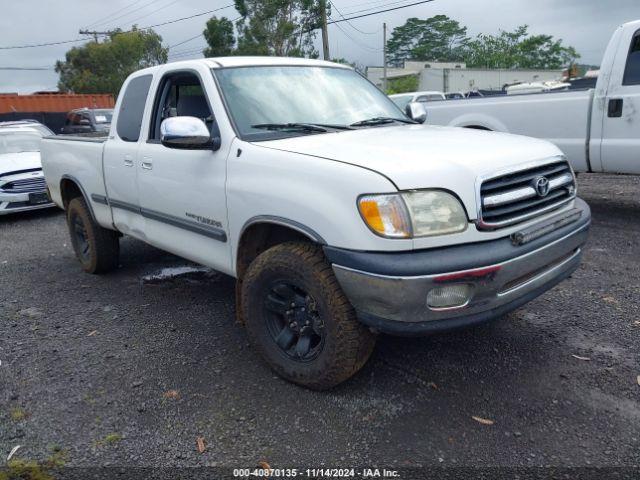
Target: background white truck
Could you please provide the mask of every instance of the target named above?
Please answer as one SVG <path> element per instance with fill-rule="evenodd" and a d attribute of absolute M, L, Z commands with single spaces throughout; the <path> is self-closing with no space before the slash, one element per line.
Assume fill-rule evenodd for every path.
<path fill-rule="evenodd" d="M 125 234 L 237 278 L 237 314 L 253 344 L 276 372 L 294 382 L 317 389 L 332 387 L 355 373 L 371 355 L 377 331 L 403 335 L 415 335 L 469 325 L 499 317 L 546 291 L 577 269 L 590 223 L 589 207 L 577 197 L 573 172 L 557 147 L 541 140 L 476 131 L 423 126 L 406 117 L 384 94 L 348 67 L 313 59 L 228 57 L 176 63 L 139 71 L 127 79 L 120 94 L 108 139 L 49 137 L 42 142 L 43 167 L 52 199 L 66 210 L 72 244 L 83 269 L 96 274 L 118 267 L 119 236 Z M 415 119 L 423 114 L 415 103 Z"/>
<path fill-rule="evenodd" d="M 474 128 L 525 135 L 545 139 L 555 143 L 566 155 L 576 172 L 598 172 L 640 174 L 640 20 L 621 25 L 614 33 L 606 50 L 595 89 L 587 90 L 512 96 L 486 97 L 429 104 L 427 121 L 431 124 Z"/>

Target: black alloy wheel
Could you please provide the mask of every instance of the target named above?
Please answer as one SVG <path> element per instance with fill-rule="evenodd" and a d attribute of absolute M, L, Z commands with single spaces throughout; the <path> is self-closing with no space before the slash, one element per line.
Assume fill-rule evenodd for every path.
<path fill-rule="evenodd" d="M 265 318 L 268 330 L 272 338 L 283 354 L 295 361 L 306 362 L 314 360 L 321 352 L 324 346 L 326 333 L 324 324 L 318 311 L 317 302 L 300 286 L 284 280 L 279 280 L 272 283 L 264 300 Z"/>

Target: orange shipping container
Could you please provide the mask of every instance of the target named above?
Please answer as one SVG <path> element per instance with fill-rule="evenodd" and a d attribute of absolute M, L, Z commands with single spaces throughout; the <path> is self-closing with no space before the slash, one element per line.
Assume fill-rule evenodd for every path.
<path fill-rule="evenodd" d="M 115 104 L 114 97 L 110 94 L 38 94 L 32 95 L 0 94 L 0 114 L 7 113 L 30 112 L 52 112 L 65 113 L 71 110 L 79 108 L 113 108 Z"/>

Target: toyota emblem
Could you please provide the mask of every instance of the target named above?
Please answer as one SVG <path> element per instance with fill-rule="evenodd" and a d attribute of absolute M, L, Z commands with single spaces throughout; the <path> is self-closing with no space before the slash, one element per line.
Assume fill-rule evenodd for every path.
<path fill-rule="evenodd" d="M 534 187 L 539 197 L 545 197 L 549 193 L 550 185 L 549 181 L 546 177 L 542 176 L 535 179 L 534 183 Z"/>

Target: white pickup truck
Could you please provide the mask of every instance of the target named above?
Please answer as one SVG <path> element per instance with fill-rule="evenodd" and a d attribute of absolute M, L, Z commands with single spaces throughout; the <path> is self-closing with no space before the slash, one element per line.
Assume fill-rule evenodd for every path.
<path fill-rule="evenodd" d="M 42 162 L 50 194 L 57 205 L 66 209 L 72 244 L 84 270 L 95 274 L 118 267 L 119 236 L 127 235 L 237 278 L 237 317 L 247 328 L 249 338 L 273 369 L 288 380 L 316 389 L 330 388 L 356 373 L 371 355 L 377 331 L 412 336 L 469 325 L 501 316 L 536 297 L 570 275 L 578 266 L 590 223 L 590 210 L 577 196 L 573 172 L 557 147 L 545 141 L 510 135 L 420 125 L 425 109 L 414 103 L 411 120 L 381 92 L 349 67 L 313 59 L 228 57 L 175 63 L 135 72 L 122 86 L 108 139 L 47 137 L 42 143 Z"/>
<path fill-rule="evenodd" d="M 613 35 L 606 50 L 595 89 L 511 96 L 485 97 L 428 104 L 428 123 L 435 125 L 457 126 L 520 134 L 548 140 L 554 143 L 564 152 L 576 172 L 592 172 L 640 174 L 640 20 L 621 25 Z"/>

